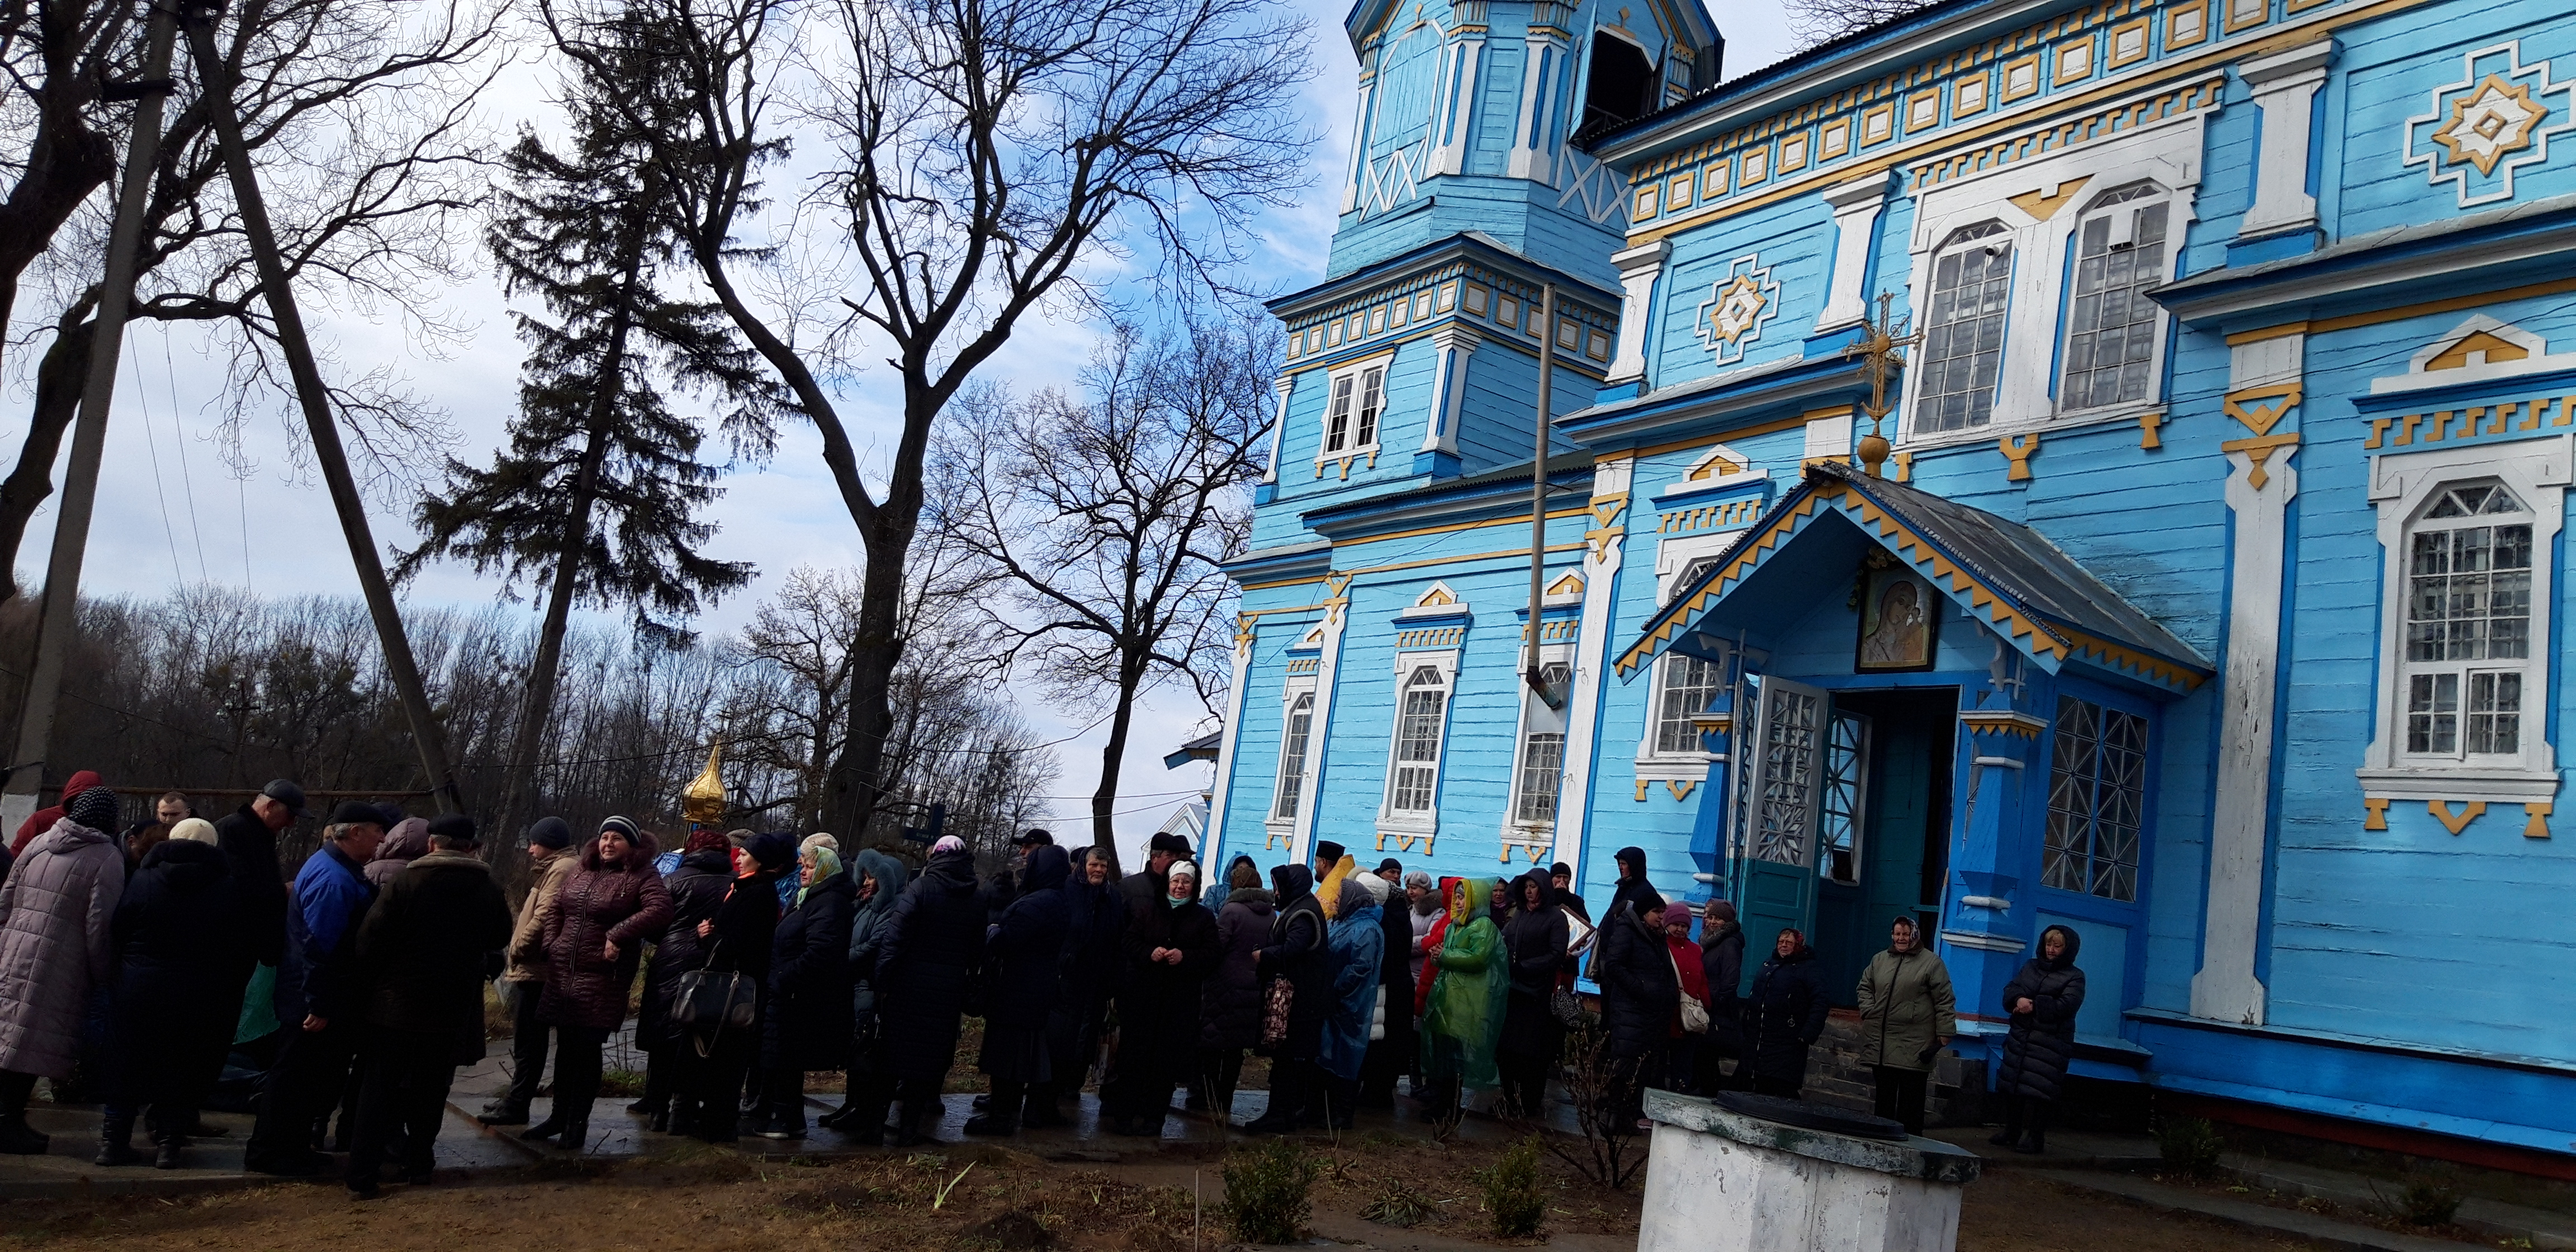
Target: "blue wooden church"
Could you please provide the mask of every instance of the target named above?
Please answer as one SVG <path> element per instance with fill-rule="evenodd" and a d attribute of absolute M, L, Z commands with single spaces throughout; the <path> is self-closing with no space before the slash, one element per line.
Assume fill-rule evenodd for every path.
<path fill-rule="evenodd" d="M 1960 0 L 1724 81 L 1719 34 L 1697 0 L 1363 0 L 1348 17 L 1361 101 L 1328 276 L 1273 306 L 1288 340 L 1269 475 L 1260 488 L 1210 818 L 1210 858 L 1303 859 L 1318 839 L 1461 876 L 1568 861 L 1598 909 L 1629 844 L 1667 895 L 1737 900 L 1756 948 L 1796 924 L 1847 988 L 1898 912 L 1920 917 L 1958 981 L 1962 1053 L 1999 1047 L 2002 985 L 2050 923 L 2080 931 L 2090 985 L 2078 1072 L 2256 1124 L 2576 1177 L 2576 981 L 2557 907 L 2576 895 L 2576 813 L 2557 815 L 2566 646 L 2554 587 L 2576 435 L 2576 22 L 2547 0 Z M 1543 569 L 1532 588 L 1532 502 L 1543 514 Z"/>

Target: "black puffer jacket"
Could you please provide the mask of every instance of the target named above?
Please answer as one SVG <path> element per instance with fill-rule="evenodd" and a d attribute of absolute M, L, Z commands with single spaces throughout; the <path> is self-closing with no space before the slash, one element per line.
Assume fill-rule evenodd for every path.
<path fill-rule="evenodd" d="M 723 849 L 704 849 L 688 854 L 663 882 L 673 904 L 673 918 L 657 941 L 646 968 L 646 989 L 638 1019 L 637 1040 L 649 1050 L 682 1041 L 686 1030 L 670 1018 L 670 1010 L 681 976 L 704 965 L 711 940 L 700 940 L 697 926 L 715 918 L 731 885 L 730 860 Z"/>
<path fill-rule="evenodd" d="M 945 1075 L 953 1063 L 967 991 L 981 963 L 986 920 L 970 853 L 957 851 L 934 855 L 921 874 L 912 881 L 881 928 L 876 983 L 882 1046 L 891 1077 L 933 1081 Z"/>
<path fill-rule="evenodd" d="M 1305 865 L 1274 866 L 1272 879 L 1278 910 L 1273 919 L 1269 942 L 1257 953 L 1257 974 L 1262 988 L 1273 978 L 1287 977 L 1293 989 L 1286 1037 L 1265 1053 L 1275 1058 L 1312 1060 L 1317 1054 L 1322 1026 L 1330 1010 L 1331 968 L 1326 944 L 1328 923 L 1314 894 L 1312 873 Z"/>
<path fill-rule="evenodd" d="M 2066 946 L 2058 959 L 2028 959 L 2006 986 L 2000 999 L 2011 1020 L 1996 1088 L 1999 1094 L 2054 1101 L 2074 1051 L 2075 1021 L 2086 994 L 2085 974 L 2075 965 L 2080 949 L 2080 936 L 2065 926 L 2052 926 L 2041 932 L 2042 951 L 2049 933 L 2062 934 Z M 2013 1011 L 2023 997 L 2032 1000 L 2033 1012 L 2025 1014 Z"/>
<path fill-rule="evenodd" d="M 1827 1025 L 1830 1003 L 1813 950 L 1802 943 L 1789 957 L 1772 956 L 1759 969 L 1742 1006 L 1744 1036 L 1757 1078 L 1793 1087 L 1802 1086 L 1809 1048 Z"/>
<path fill-rule="evenodd" d="M 1503 939 L 1510 970 L 1506 1018 L 1498 1049 L 1506 1056 L 1539 1058 L 1552 1064 L 1562 1048 L 1563 1026 L 1553 1015 L 1551 1001 L 1561 973 L 1567 968 L 1570 928 L 1562 909 L 1562 901 L 1545 869 L 1534 869 L 1512 884 L 1512 899 L 1519 901 L 1528 887 L 1535 883 L 1542 902 L 1536 910 L 1521 909 L 1504 928 Z"/>
<path fill-rule="evenodd" d="M 830 1070 L 846 1066 L 853 1046 L 853 1005 L 849 988 L 849 937 L 857 893 L 847 870 L 837 871 L 806 888 L 798 905 L 782 917 L 773 935 L 769 988 L 772 997 L 764 1061 L 773 1068 L 789 1070 Z"/>
<path fill-rule="evenodd" d="M 1257 1046 L 1265 1006 L 1261 980 L 1254 969 L 1258 952 L 1269 943 L 1276 910 L 1271 891 L 1255 888 L 1234 889 L 1216 919 L 1219 942 L 1219 963 L 1202 988 L 1200 1045 L 1220 1049 L 1245 1049 Z"/>
<path fill-rule="evenodd" d="M 229 861 L 217 846 L 185 840 L 167 840 L 151 849 L 119 898 L 111 922 L 111 937 L 119 961 L 111 1012 L 111 1036 L 125 1093 L 135 1103 L 189 1098 L 217 1069 L 235 1024 L 235 1000 L 225 976 L 242 957 Z"/>
<path fill-rule="evenodd" d="M 991 980 L 986 1015 L 987 1028 L 1014 1027 L 1033 1031 L 1043 1026 L 1055 1003 L 1070 920 L 1064 886 L 1070 873 L 1064 849 L 1044 844 L 1031 851 L 1018 896 L 1003 909 L 988 939 L 985 957 Z"/>
<path fill-rule="evenodd" d="M 1602 1010 L 1610 1057 L 1639 1058 L 1668 1039 L 1669 1027 L 1679 1001 L 1679 986 L 1666 940 L 1639 915 L 1633 899 L 1619 903 L 1601 928 L 1601 954 L 1595 969 L 1602 989 Z"/>
<path fill-rule="evenodd" d="M 1731 922 L 1705 923 L 1701 943 L 1701 963 L 1704 981 L 1709 995 L 1711 1023 L 1708 1042 L 1732 1051 L 1740 1048 L 1741 999 L 1739 992 L 1745 940 L 1739 924 Z"/>

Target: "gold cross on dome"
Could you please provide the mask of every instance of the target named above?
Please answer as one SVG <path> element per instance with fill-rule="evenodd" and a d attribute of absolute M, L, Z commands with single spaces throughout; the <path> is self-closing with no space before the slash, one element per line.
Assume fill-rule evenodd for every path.
<path fill-rule="evenodd" d="M 1909 331 L 1910 318 L 1896 318 L 1892 312 L 1893 293 L 1880 293 L 1876 315 L 1864 321 L 1860 339 L 1845 349 L 1845 359 L 1860 358 L 1863 374 L 1871 384 L 1871 397 L 1860 407 L 1873 423 L 1870 432 L 1859 441 L 1858 452 L 1870 476 L 1879 477 L 1890 446 L 1879 429 L 1884 418 L 1893 408 L 1888 396 L 1889 378 L 1906 367 L 1905 349 L 1920 342 L 1921 334 Z"/>

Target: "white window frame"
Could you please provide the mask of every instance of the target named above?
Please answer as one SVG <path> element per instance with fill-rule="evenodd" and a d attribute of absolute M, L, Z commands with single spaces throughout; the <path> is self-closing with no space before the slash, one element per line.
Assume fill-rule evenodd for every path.
<path fill-rule="evenodd" d="M 1364 456 L 1373 464 L 1386 430 L 1387 380 L 1395 354 L 1390 350 L 1328 369 L 1323 392 L 1323 410 L 1316 466 L 1321 467 Z M 1357 440 L 1359 423 L 1372 382 L 1375 386 L 1377 405 L 1368 441 Z M 1341 444 L 1334 443 L 1334 415 L 1346 398 L 1349 406 Z"/>
<path fill-rule="evenodd" d="M 2563 523 L 2572 462 L 2576 462 L 2576 434 L 2548 438 L 2497 442 L 2372 457 L 2370 485 L 2383 561 L 2376 712 L 2373 736 L 2357 774 L 2369 799 L 2426 800 L 2484 797 L 2500 803 L 2549 801 L 2559 787 L 2554 748 L 2546 736 L 2551 616 L 2554 609 L 2554 571 L 2548 555 Z M 2500 483 L 2526 507 L 2532 527 L 2531 644 L 2522 663 L 2525 721 L 2518 754 L 2449 759 L 2405 753 L 2407 674 L 2405 651 L 2409 550 L 2419 517 L 2445 489 L 2482 482 Z M 2514 663 L 2480 663 L 2479 669 L 2512 669 Z"/>
<path fill-rule="evenodd" d="M 2142 286 L 2141 291 L 2174 276 L 2181 239 L 2174 227 L 2174 193 L 2149 179 L 2109 186 L 2088 197 L 2085 211 L 2077 215 L 2067 237 L 2067 251 L 2074 264 L 2068 267 L 2064 291 L 2064 332 L 2056 344 L 2055 387 L 2058 415 L 2077 418 L 2093 412 L 2133 411 L 2140 405 L 2161 403 L 2161 385 L 2168 342 L 2172 337 L 2170 316 L 2151 300 L 2145 302 L 2153 311 L 2147 390 L 2141 397 L 2079 407 L 2073 404 L 2068 385 L 2073 340 L 2076 333 L 2075 312 L 2083 236 L 2089 223 L 2108 220 L 2113 249 L 2119 248 L 2124 229 L 2133 248 L 2138 221 L 2148 208 L 2163 207 L 2165 218 L 2162 259 L 2155 277 Z M 2103 201 L 2135 191 L 2146 193 L 2108 205 Z M 2089 184 L 2084 191 L 2094 193 L 2094 185 Z"/>
<path fill-rule="evenodd" d="M 1458 695 L 1458 650 L 1438 651 L 1399 651 L 1395 659 L 1386 764 L 1377 824 L 1380 837 L 1422 838 L 1437 835 L 1443 766 L 1448 745 L 1447 725 L 1454 714 Z M 1432 762 L 1431 806 L 1424 810 L 1396 810 L 1395 799 L 1405 704 L 1411 676 L 1421 667 L 1432 667 L 1441 677 L 1445 692 Z"/>
<path fill-rule="evenodd" d="M 2037 160 L 2017 162 L 1952 179 L 1919 193 L 1909 246 L 1912 258 L 1909 289 L 1918 324 L 1928 314 L 1934 264 L 1957 231 L 1989 220 L 2004 225 L 2014 253 L 1998 388 L 1986 424 L 1947 431 L 1915 430 L 1928 369 L 1908 368 L 1898 446 L 1914 449 L 1993 441 L 2000 435 L 2060 425 L 2126 421 L 2163 405 L 2170 321 L 2160 312 L 2149 395 L 2139 400 L 2077 409 L 2059 408 L 2063 330 L 2072 298 L 2069 259 L 2097 198 L 2145 182 L 2159 189 L 2167 209 L 2164 278 L 2175 275 L 2194 214 L 2208 107 L 2084 144 Z"/>
<path fill-rule="evenodd" d="M 1502 824 L 1504 841 L 1515 843 L 1545 843 L 1562 815 L 1565 799 L 1566 757 L 1562 750 L 1559 758 L 1558 808 L 1544 820 L 1524 820 L 1519 814 L 1524 791 L 1524 763 L 1533 717 L 1543 705 L 1524 680 L 1518 680 L 1519 711 L 1511 741 L 1511 767 Z M 1564 666 L 1568 672 L 1566 705 L 1553 711 L 1557 733 L 1566 738 L 1565 752 L 1571 750 L 1572 693 L 1575 650 L 1571 644 L 1554 644 L 1541 647 L 1538 660 L 1541 667 Z M 1515 666 L 1526 666 L 1527 647 L 1516 652 Z M 1516 679 L 1522 671 L 1516 667 Z"/>
<path fill-rule="evenodd" d="M 1712 754 L 1699 746 L 1678 752 L 1659 752 L 1660 713 L 1671 668 L 1677 663 L 1675 655 L 1669 652 L 1655 661 L 1643 717 L 1643 729 L 1635 761 L 1640 782 L 1671 782 L 1704 780 Z M 1697 562 L 1716 558 L 1737 541 L 1747 527 L 1668 538 L 1658 543 L 1656 562 L 1656 591 L 1658 607 L 1668 604 L 1684 585 L 1683 576 Z"/>
<path fill-rule="evenodd" d="M 1321 710 L 1316 677 L 1305 676 L 1286 680 L 1281 701 L 1279 754 L 1274 769 L 1274 791 L 1265 824 L 1271 831 L 1284 835 L 1292 831 L 1299 816 L 1298 812 L 1281 813 L 1281 800 L 1291 779 L 1288 769 L 1288 740 L 1300 700 L 1307 702 L 1309 720 L 1297 775 L 1299 813 L 1314 803 L 1314 785 L 1320 740 L 1315 719 Z"/>
<path fill-rule="evenodd" d="M 2014 317 L 2014 293 L 2019 265 L 2024 259 L 2015 232 L 2005 223 L 1990 219 L 1963 226 L 1952 232 L 1930 255 L 1926 268 L 1922 341 L 1913 349 L 1907 373 L 1920 377 L 1914 386 L 1915 404 L 1909 411 L 1926 418 L 1936 398 L 1924 394 L 1934 378 L 1931 335 L 1950 324 L 1936 326 L 1930 321 L 1937 311 L 1939 274 L 1942 263 L 1956 256 L 1964 269 L 1972 255 L 2001 261 L 2005 269 L 2006 305 L 2001 317 L 2004 329 L 1997 347 L 1997 377 L 1992 391 L 1986 396 L 1987 408 L 1984 421 L 1973 421 L 1959 427 L 1923 431 L 1927 438 L 1946 438 L 1972 435 L 1992 427 L 2000 405 L 2004 367 L 2013 361 L 2011 334 Z"/>

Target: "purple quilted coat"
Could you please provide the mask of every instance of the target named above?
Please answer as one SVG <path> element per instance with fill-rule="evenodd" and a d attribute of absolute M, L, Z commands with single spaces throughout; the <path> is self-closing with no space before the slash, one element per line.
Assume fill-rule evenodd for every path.
<path fill-rule="evenodd" d="M 125 884 L 125 859 L 114 837 L 64 818 L 28 844 L 5 883 L 0 883 L 0 1069 L 54 1078 L 69 1077 L 79 1050 L 89 991 L 110 981 L 114 968 L 110 924 Z"/>
<path fill-rule="evenodd" d="M 648 832 L 637 836 L 621 867 L 605 866 L 599 859 L 596 837 L 581 847 L 579 866 L 564 882 L 545 913 L 548 971 L 538 1019 L 551 1025 L 613 1030 L 625 1019 L 644 944 L 659 937 L 675 912 L 673 902 L 652 863 L 659 847 Z M 614 962 L 606 958 L 604 946 L 614 940 L 620 951 Z"/>

